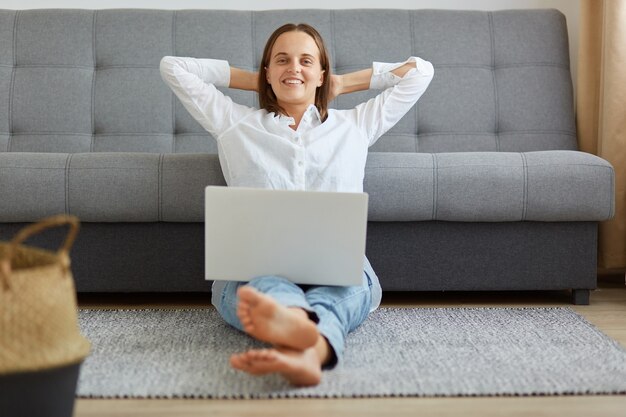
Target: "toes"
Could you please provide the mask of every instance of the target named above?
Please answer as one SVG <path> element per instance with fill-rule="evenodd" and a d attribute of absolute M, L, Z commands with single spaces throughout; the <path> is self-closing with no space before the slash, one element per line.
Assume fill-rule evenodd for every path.
<path fill-rule="evenodd" d="M 250 316 L 251 309 L 256 305 L 250 299 L 250 294 L 246 287 L 241 287 L 237 290 L 237 294 L 239 298 L 238 300 L 236 312 L 240 319 L 244 316 Z M 249 289 L 254 291 L 251 287 Z"/>
<path fill-rule="evenodd" d="M 259 350 L 253 349 L 248 351 L 244 354 L 247 360 L 251 361 L 259 359 L 261 351 Z"/>
<path fill-rule="evenodd" d="M 240 300 L 240 303 L 247 303 L 251 308 L 256 304 L 258 292 L 254 288 L 249 286 L 250 285 L 246 285 L 238 288 L 237 290 L 237 294 Z"/>
<path fill-rule="evenodd" d="M 247 327 L 252 325 L 252 317 L 250 313 L 250 308 L 247 302 L 240 301 L 236 311 L 236 314 L 244 328 L 248 331 Z"/>
<path fill-rule="evenodd" d="M 246 365 L 247 365 L 241 354 L 232 354 L 230 358 L 230 362 L 231 366 L 237 369 L 244 370 L 245 370 Z"/>
<path fill-rule="evenodd" d="M 273 360 L 276 358 L 275 353 L 272 349 L 262 349 L 258 350 L 251 350 L 247 352 L 247 358 L 252 362 L 265 362 Z"/>
<path fill-rule="evenodd" d="M 238 314 L 238 318 L 240 319 L 241 323 L 245 325 L 250 324 L 252 324 L 253 321 L 249 314 Z"/>
<path fill-rule="evenodd" d="M 265 367 L 263 366 L 267 361 L 267 354 L 258 350 L 251 350 L 246 352 L 231 355 L 230 359 L 230 363 L 233 368 L 257 375 L 265 371 Z"/>
<path fill-rule="evenodd" d="M 279 365 L 276 360 L 276 352 L 272 349 L 265 349 L 261 350 L 253 350 L 246 352 L 248 366 L 246 371 L 254 375 L 261 375 L 280 371 L 279 370 Z"/>
<path fill-rule="evenodd" d="M 250 334 L 254 332 L 255 327 L 251 320 L 246 321 L 240 320 L 243 328 L 246 333 Z"/>
<path fill-rule="evenodd" d="M 245 317 L 249 317 L 250 315 L 250 311 L 251 307 L 250 307 L 249 303 L 240 300 L 237 306 L 236 312 L 237 314 L 240 318 Z"/>
<path fill-rule="evenodd" d="M 241 314 L 237 313 L 237 315 L 242 325 L 246 326 L 248 325 L 252 325 L 253 323 L 253 321 L 251 317 L 247 314 Z"/>
<path fill-rule="evenodd" d="M 249 308 L 248 303 L 242 300 L 239 300 L 237 306 L 237 311 L 238 313 L 245 312 L 249 311 Z"/>

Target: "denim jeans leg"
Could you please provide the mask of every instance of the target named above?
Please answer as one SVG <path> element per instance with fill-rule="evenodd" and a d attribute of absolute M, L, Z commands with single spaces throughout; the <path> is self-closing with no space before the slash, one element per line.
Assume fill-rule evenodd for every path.
<path fill-rule="evenodd" d="M 328 341 L 334 353 L 330 363 L 324 366 L 324 369 L 333 369 L 342 358 L 347 334 L 357 328 L 369 315 L 371 304 L 371 289 L 372 283 L 368 273 L 363 272 L 363 284 L 359 286 L 315 286 L 305 292 L 307 302 L 315 309 L 319 318 L 318 328 L 320 332 Z"/>
<path fill-rule="evenodd" d="M 220 303 L 215 306 L 220 314 L 227 323 L 240 330 L 243 331 L 243 327 L 236 313 L 237 311 L 238 300 L 237 291 L 240 286 L 249 285 L 261 292 L 272 297 L 282 305 L 290 307 L 299 307 L 303 309 L 308 313 L 310 318 L 317 323 L 318 319 L 314 309 L 309 305 L 301 288 L 284 278 L 277 276 L 264 276 L 255 278 L 249 282 L 244 282 L 230 281 L 225 285 L 220 298 Z"/>

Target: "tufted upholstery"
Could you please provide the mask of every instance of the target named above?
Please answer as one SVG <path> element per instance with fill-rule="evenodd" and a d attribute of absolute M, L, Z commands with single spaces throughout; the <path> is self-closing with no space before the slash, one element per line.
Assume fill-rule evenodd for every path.
<path fill-rule="evenodd" d="M 226 59 L 234 66 L 256 71 L 266 39 L 275 28 L 286 22 L 309 22 L 321 32 L 330 50 L 334 73 L 344 73 L 369 67 L 372 61 L 396 62 L 415 54 L 433 62 L 436 76 L 418 104 L 370 149 L 364 188 L 370 195 L 370 220 L 399 221 L 445 220 L 450 221 L 570 221 L 605 220 L 613 215 L 613 169 L 605 160 L 577 152 L 565 18 L 556 10 L 497 11 L 493 12 L 424 10 L 332 10 L 242 11 L 191 10 L 123 10 L 0 10 L 0 98 L 0 192 L 13 198 L 0 199 L 0 222 L 32 221 L 52 213 L 69 212 L 91 222 L 203 221 L 202 189 L 209 184 L 225 184 L 216 156 L 216 141 L 190 116 L 160 78 L 158 64 L 165 54 Z M 380 92 L 371 90 L 340 96 L 330 107 L 350 108 Z M 239 103 L 256 106 L 257 98 L 254 93 L 221 89 Z"/>
<path fill-rule="evenodd" d="M 163 153 L 216 152 L 216 143 L 186 112 L 160 79 L 158 65 L 162 55 L 226 58 L 234 66 L 256 71 L 265 40 L 274 29 L 286 21 L 312 23 L 321 33 L 330 48 L 334 73 L 343 73 L 369 67 L 372 60 L 394 62 L 415 54 L 433 62 L 437 74 L 424 98 L 370 150 L 392 152 L 528 151 L 576 148 L 565 17 L 556 11 L 522 11 L 472 12 L 425 10 L 304 10 L 257 12 L 236 11 L 76 10 L 44 10 L 10 11 L 0 11 L 0 96 L 10 98 L 0 103 L 0 150 L 11 152 L 150 152 Z M 375 95 L 376 90 L 340 96 L 333 107 L 347 109 Z M 254 93 L 224 89 L 235 101 L 251 106 L 258 104 Z"/>

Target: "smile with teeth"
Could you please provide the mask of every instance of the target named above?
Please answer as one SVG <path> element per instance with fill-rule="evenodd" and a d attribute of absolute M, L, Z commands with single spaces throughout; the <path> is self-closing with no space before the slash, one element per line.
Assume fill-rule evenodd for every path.
<path fill-rule="evenodd" d="M 303 84 L 303 81 L 298 79 L 287 79 L 282 82 L 288 85 L 299 85 Z"/>

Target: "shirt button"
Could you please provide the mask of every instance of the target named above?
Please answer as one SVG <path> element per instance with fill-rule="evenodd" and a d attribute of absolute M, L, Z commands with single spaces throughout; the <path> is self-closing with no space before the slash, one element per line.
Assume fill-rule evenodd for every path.
<path fill-rule="evenodd" d="M 298 161 L 298 166 L 302 167 L 303 166 L 303 162 L 302 161 Z"/>

